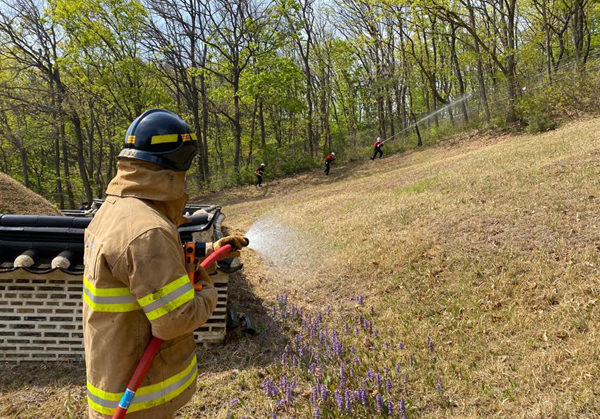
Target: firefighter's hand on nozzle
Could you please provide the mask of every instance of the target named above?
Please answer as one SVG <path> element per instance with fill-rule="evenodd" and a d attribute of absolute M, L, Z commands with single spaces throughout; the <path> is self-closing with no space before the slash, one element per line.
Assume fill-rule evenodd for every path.
<path fill-rule="evenodd" d="M 204 282 L 209 284 L 213 284 L 206 269 L 199 265 L 196 271 L 196 281 L 194 282 L 199 283 Z"/>
<path fill-rule="evenodd" d="M 216 242 L 215 242 L 213 246 L 213 250 L 216 251 L 220 248 L 226 245 L 231 245 L 233 251 L 225 256 L 224 259 L 235 257 L 239 256 L 239 251 L 244 247 L 248 246 L 249 240 L 245 237 L 237 235 L 233 235 L 231 236 L 227 236 L 222 238 Z"/>

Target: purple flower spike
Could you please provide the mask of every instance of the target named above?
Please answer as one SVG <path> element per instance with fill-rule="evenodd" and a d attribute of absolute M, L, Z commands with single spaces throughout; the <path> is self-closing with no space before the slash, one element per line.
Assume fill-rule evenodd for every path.
<path fill-rule="evenodd" d="M 405 400 L 403 399 L 401 399 L 400 402 L 400 410 L 402 417 L 402 419 L 407 419 L 407 413 L 405 404 Z"/>
<path fill-rule="evenodd" d="M 386 390 L 388 394 L 391 392 L 392 386 L 392 381 L 388 378 L 387 377 L 386 384 Z"/>
<path fill-rule="evenodd" d="M 314 386 L 310 397 L 310 401 L 312 405 L 313 405 L 317 404 L 318 396 L 318 386 L 319 386 L 318 384 Z"/>
<path fill-rule="evenodd" d="M 381 377 L 379 373 L 377 373 L 376 376 L 375 376 L 378 389 L 381 389 Z"/>
<path fill-rule="evenodd" d="M 357 302 L 361 305 L 365 304 L 364 303 L 364 297 L 360 295 L 357 298 Z"/>
<path fill-rule="evenodd" d="M 382 397 L 380 394 L 377 394 L 376 398 L 376 402 L 379 413 L 383 413 L 384 407 L 384 405 Z"/>
<path fill-rule="evenodd" d="M 314 412 L 314 419 L 320 419 L 321 417 L 321 413 L 319 407 L 315 407 Z"/>
<path fill-rule="evenodd" d="M 347 415 L 352 413 L 352 399 L 351 394 L 349 390 L 346 390 L 345 393 L 345 407 Z"/>
<path fill-rule="evenodd" d="M 356 356 L 355 356 L 353 361 L 355 366 L 359 366 L 359 358 Z"/>
<path fill-rule="evenodd" d="M 393 401 L 388 401 L 387 408 L 387 412 L 389 416 L 392 416 L 394 411 L 394 406 L 392 402 Z"/>
<path fill-rule="evenodd" d="M 279 400 L 276 407 L 277 410 L 280 410 L 285 406 L 286 402 L 283 398 L 282 400 Z"/>
<path fill-rule="evenodd" d="M 414 356 L 411 354 L 409 358 L 411 366 L 414 366 L 415 362 L 414 360 Z"/>
<path fill-rule="evenodd" d="M 430 337 L 427 337 L 428 347 L 430 352 L 434 352 L 434 344 Z"/>
<path fill-rule="evenodd" d="M 320 391 L 321 399 L 326 402 L 327 398 L 328 391 L 325 385 L 321 385 Z"/>
<path fill-rule="evenodd" d="M 400 364 L 396 364 L 395 367 L 395 371 L 398 373 L 400 373 L 401 369 Z"/>
<path fill-rule="evenodd" d="M 403 348 L 404 350 L 404 346 L 403 342 L 400 341 L 398 344 L 398 348 L 402 350 Z"/>
<path fill-rule="evenodd" d="M 336 403 L 340 412 L 343 413 L 344 411 L 344 402 L 341 394 L 338 388 L 335 391 L 335 397 Z"/>
<path fill-rule="evenodd" d="M 436 390 L 438 393 L 442 393 L 442 382 L 441 378 L 438 378 L 436 386 Z"/>
<path fill-rule="evenodd" d="M 363 388 L 362 400 L 362 404 L 367 406 L 369 397 L 367 389 Z"/>
<path fill-rule="evenodd" d="M 344 389 L 346 385 L 346 380 L 347 380 L 345 368 L 345 365 L 342 363 L 340 366 L 340 388 Z"/>
<path fill-rule="evenodd" d="M 373 305 L 371 305 L 370 309 L 371 315 L 375 315 L 375 309 Z"/>
<path fill-rule="evenodd" d="M 233 398 L 229 403 L 229 405 L 233 407 L 234 406 L 238 404 L 239 403 L 239 399 L 237 398 Z"/>

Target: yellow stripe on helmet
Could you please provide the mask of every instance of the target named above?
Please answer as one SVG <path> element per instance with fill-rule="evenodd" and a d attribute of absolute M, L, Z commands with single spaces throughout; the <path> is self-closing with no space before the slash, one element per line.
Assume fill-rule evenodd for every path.
<path fill-rule="evenodd" d="M 178 134 L 168 134 L 164 135 L 157 135 L 152 137 L 151 140 L 151 144 L 157 144 L 170 143 L 177 142 L 179 137 Z"/>

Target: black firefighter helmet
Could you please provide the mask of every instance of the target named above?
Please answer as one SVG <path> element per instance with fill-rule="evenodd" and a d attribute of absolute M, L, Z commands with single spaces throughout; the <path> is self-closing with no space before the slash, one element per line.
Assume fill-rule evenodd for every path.
<path fill-rule="evenodd" d="M 196 136 L 191 130 L 187 123 L 171 112 L 161 109 L 152 109 L 145 112 L 133 121 L 125 135 L 125 147 L 120 153 L 118 158 L 128 158 L 146 161 L 176 171 L 187 171 L 190 167 L 193 159 L 198 151 L 198 146 Z"/>

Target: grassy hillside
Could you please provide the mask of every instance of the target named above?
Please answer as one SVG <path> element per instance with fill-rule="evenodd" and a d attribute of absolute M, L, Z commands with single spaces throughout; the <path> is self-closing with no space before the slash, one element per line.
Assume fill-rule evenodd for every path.
<path fill-rule="evenodd" d="M 28 189 L 24 186 L 4 173 L 0 172 L 0 213 L 5 214 L 21 214 L 44 215 L 60 215 L 60 213 L 51 203 L 41 196 Z"/>
<path fill-rule="evenodd" d="M 252 230 L 265 255 L 251 249 L 245 253 L 246 272 L 233 278 L 231 299 L 238 310 L 253 314 L 261 333 L 253 338 L 232 334 L 227 345 L 200 351 L 199 391 L 177 418 L 288 418 L 387 417 L 391 406 L 393 417 L 426 418 L 590 418 L 599 416 L 600 293 L 598 243 L 600 188 L 600 119 L 577 122 L 543 135 L 462 137 L 430 149 L 342 167 L 334 165 L 330 177 L 313 172 L 273 182 L 260 190 L 248 187 L 197 200 L 225 204 L 226 222 L 234 231 L 244 232 L 257 222 L 260 228 Z M 0 374 L 0 416 L 25 418 L 82 417 L 85 399 L 84 378 L 79 370 L 66 368 L 53 373 L 55 380 L 37 381 L 26 367 L 11 367 Z M 275 245 L 265 246 L 265 238 L 272 238 Z"/>

